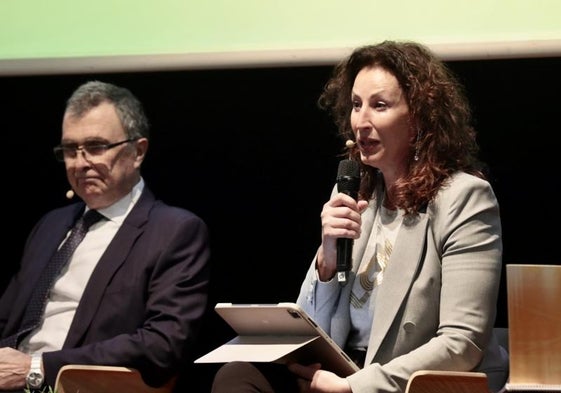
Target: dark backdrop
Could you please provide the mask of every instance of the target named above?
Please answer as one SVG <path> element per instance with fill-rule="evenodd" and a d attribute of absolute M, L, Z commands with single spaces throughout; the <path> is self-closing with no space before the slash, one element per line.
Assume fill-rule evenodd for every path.
<path fill-rule="evenodd" d="M 148 185 L 163 201 L 193 210 L 206 221 L 211 231 L 212 251 L 212 278 L 209 311 L 197 350 L 202 354 L 232 338 L 232 332 L 211 310 L 216 302 L 274 302 L 295 300 L 301 281 L 320 241 L 320 211 L 334 184 L 338 159 L 343 143 L 335 136 L 335 129 L 327 115 L 316 108 L 316 100 L 331 72 L 331 67 L 319 66 L 196 71 L 146 72 L 7 77 L 0 78 L 0 117 L 3 133 L 1 162 L 6 215 L 3 239 L 5 252 L 0 273 L 0 293 L 17 265 L 27 233 L 42 214 L 54 207 L 68 203 L 65 193 L 68 188 L 62 164 L 55 162 L 51 148 L 59 142 L 61 121 L 65 100 L 78 85 L 87 80 L 100 79 L 130 88 L 144 104 L 152 125 L 151 146 L 142 171 Z M 557 209 L 560 198 L 556 140 L 559 129 L 559 104 L 561 58 L 456 61 L 449 63 L 465 85 L 474 110 L 482 157 L 489 164 L 492 183 L 500 203 L 503 227 L 504 263 L 559 263 L 556 244 L 560 216 Z M 199 365 L 187 379 L 197 381 L 201 392 L 207 391 L 215 365 Z M 503 273 L 496 326 L 507 326 L 505 281 Z"/>

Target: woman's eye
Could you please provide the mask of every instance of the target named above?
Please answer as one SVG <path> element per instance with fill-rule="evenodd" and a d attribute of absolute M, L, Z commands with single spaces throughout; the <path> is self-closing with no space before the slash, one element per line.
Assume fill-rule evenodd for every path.
<path fill-rule="evenodd" d="M 381 102 L 379 101 L 374 103 L 374 108 L 379 109 L 384 109 L 388 106 L 387 105 L 385 102 Z"/>

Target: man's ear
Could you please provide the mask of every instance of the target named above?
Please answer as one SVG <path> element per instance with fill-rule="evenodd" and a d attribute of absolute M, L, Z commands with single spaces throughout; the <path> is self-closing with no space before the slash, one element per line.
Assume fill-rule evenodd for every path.
<path fill-rule="evenodd" d="M 135 160 L 137 165 L 140 165 L 143 161 L 146 155 L 148 149 L 149 143 L 148 139 L 146 138 L 141 138 L 136 141 L 135 146 Z"/>

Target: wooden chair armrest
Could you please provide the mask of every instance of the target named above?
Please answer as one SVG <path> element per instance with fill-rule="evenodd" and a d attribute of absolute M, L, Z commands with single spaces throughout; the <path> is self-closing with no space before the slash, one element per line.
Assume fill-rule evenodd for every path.
<path fill-rule="evenodd" d="M 405 393 L 490 393 L 488 386 L 486 373 L 476 372 L 467 372 L 432 370 L 419 370 L 412 374 L 408 382 Z"/>
<path fill-rule="evenodd" d="M 173 390 L 176 380 L 172 378 L 166 385 L 156 388 L 147 385 L 143 380 L 138 370 L 131 368 L 112 366 L 88 365 L 79 365 L 74 364 L 63 366 L 58 373 L 55 385 L 55 393 L 169 393 Z"/>

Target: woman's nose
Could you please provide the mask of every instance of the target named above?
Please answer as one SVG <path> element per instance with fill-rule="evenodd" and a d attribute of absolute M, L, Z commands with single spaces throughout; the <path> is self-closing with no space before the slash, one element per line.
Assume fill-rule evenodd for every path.
<path fill-rule="evenodd" d="M 372 126 L 371 117 L 370 113 L 366 110 L 363 107 L 357 114 L 356 124 L 357 128 L 357 132 L 359 128 L 360 129 L 370 128 Z"/>

